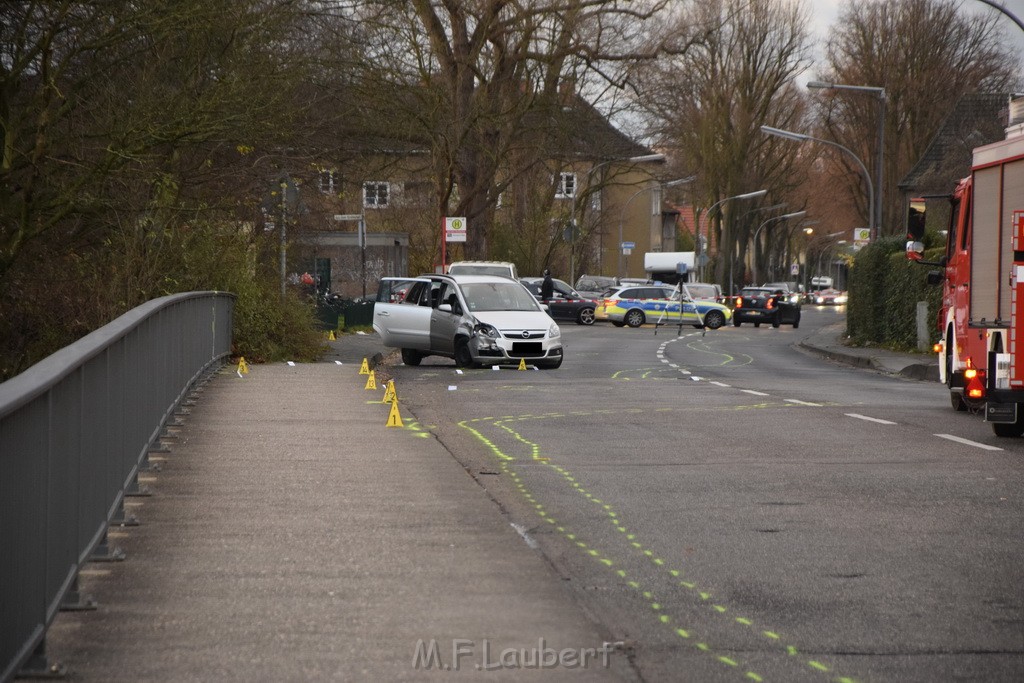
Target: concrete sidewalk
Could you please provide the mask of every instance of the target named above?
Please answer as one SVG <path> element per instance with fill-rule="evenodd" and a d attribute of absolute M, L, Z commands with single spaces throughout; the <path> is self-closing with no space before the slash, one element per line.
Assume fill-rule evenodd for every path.
<path fill-rule="evenodd" d="M 845 343 L 845 322 L 825 327 L 800 342 L 801 347 L 817 355 L 852 366 L 924 381 L 939 381 L 938 359 L 935 353 L 902 353 L 879 348 L 850 346 Z"/>
<path fill-rule="evenodd" d="M 368 391 L 358 371 L 361 359 L 382 350 L 375 335 L 342 337 L 325 363 L 257 365 L 243 378 L 227 367 L 204 386 L 156 472 L 144 477 L 154 496 L 129 500 L 142 525 L 111 532 L 111 542 L 128 554 L 124 562 L 89 565 L 82 573 L 81 589 L 99 603 L 98 611 L 60 613 L 48 637 L 48 655 L 69 667 L 73 681 L 403 681 L 445 676 L 436 666 L 454 667 L 459 652 L 460 680 L 627 680 L 634 677 L 624 653 L 612 652 L 608 669 L 602 665 L 603 636 L 538 552 L 528 547 L 487 494 L 436 440 L 414 430 L 387 428 L 390 405 L 381 403 L 384 391 Z M 541 648 L 541 663 L 563 662 L 564 666 L 523 669 Z M 498 668 L 507 648 L 526 649 L 503 661 L 518 666 Z"/>

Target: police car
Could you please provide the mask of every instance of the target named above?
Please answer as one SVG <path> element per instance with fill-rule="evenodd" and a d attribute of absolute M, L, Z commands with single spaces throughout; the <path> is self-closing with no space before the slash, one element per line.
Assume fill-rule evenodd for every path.
<path fill-rule="evenodd" d="M 680 295 L 678 289 L 664 285 L 628 285 L 610 289 L 599 299 L 595 313 L 596 319 L 609 321 L 616 326 L 639 327 L 646 323 L 681 323 L 712 329 L 721 328 L 731 317 L 731 308 L 713 301 L 695 300 Z"/>

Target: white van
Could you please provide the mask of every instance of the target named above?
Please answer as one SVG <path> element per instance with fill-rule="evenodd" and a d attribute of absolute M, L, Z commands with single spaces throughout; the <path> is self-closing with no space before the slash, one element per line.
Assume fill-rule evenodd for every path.
<path fill-rule="evenodd" d="M 515 280 L 519 280 L 517 270 L 515 263 L 498 261 L 458 261 L 450 264 L 448 268 L 448 273 L 454 275 L 479 275 L 500 276 L 509 278 Z"/>

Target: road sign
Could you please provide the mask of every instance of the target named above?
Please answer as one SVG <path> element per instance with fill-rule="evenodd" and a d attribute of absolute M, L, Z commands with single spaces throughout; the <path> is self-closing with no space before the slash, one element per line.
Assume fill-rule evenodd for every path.
<path fill-rule="evenodd" d="M 360 214 L 336 214 L 332 217 L 337 221 L 356 221 L 361 220 L 363 216 Z"/>
<path fill-rule="evenodd" d="M 854 240 L 855 244 L 861 245 L 869 243 L 871 232 L 869 228 L 854 228 Z"/>
<path fill-rule="evenodd" d="M 445 217 L 445 228 L 446 242 L 467 242 L 467 223 L 465 217 Z"/>
<path fill-rule="evenodd" d="M 799 267 L 800 269 L 799 263 L 792 263 L 791 266 L 790 274 L 795 276 L 800 274 L 799 273 Z"/>
<path fill-rule="evenodd" d="M 636 248 L 636 246 L 635 242 L 627 242 L 625 241 L 621 243 L 621 247 L 623 250 L 627 250 L 627 249 L 631 250 L 635 248 Z"/>

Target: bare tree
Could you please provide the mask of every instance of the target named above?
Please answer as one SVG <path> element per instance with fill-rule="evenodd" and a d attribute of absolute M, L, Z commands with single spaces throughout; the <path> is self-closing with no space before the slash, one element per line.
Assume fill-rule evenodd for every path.
<path fill-rule="evenodd" d="M 498 197 L 523 175 L 552 160 L 569 163 L 579 151 L 579 131 L 566 127 L 562 111 L 579 91 L 601 82 L 622 86 L 621 66 L 632 60 L 650 58 L 667 48 L 665 42 L 644 43 L 659 27 L 654 20 L 668 3 L 664 0 L 636 4 L 617 0 L 541 0 L 519 4 L 504 0 L 414 0 L 409 3 L 364 3 L 357 11 L 367 37 L 366 53 L 372 56 L 360 78 L 362 84 L 375 83 L 388 97 L 365 100 L 387 108 L 390 134 L 426 145 L 435 186 L 436 220 L 445 215 L 465 215 L 470 225 L 466 256 L 488 256 Z"/>
<path fill-rule="evenodd" d="M 966 14 L 954 0 L 894 0 L 882 2 L 847 2 L 827 45 L 827 65 L 818 75 L 822 80 L 842 84 L 884 87 L 887 101 L 884 125 L 883 184 L 883 219 L 879 234 L 897 234 L 903 231 L 902 211 L 895 187 L 920 156 L 960 96 L 973 92 L 1005 92 L 1020 66 L 1017 54 L 1006 42 L 997 13 Z M 825 135 L 854 151 L 869 169 L 876 168 L 879 107 L 875 96 L 829 90 L 820 104 Z M 851 159 L 835 156 L 833 161 L 844 173 L 846 191 L 867 225 L 868 207 L 859 172 Z"/>
<path fill-rule="evenodd" d="M 659 142 L 674 153 L 682 172 L 698 174 L 694 205 L 710 207 L 723 198 L 758 189 L 770 189 L 775 198 L 783 196 L 793 185 L 793 150 L 783 150 L 760 134 L 761 124 L 785 125 L 800 121 L 805 114 L 805 105 L 791 82 L 806 67 L 806 11 L 800 2 L 788 3 L 777 0 L 726 0 L 722 2 L 702 3 L 681 14 L 676 26 L 681 33 L 692 34 L 698 26 L 705 38 L 679 57 L 660 60 L 656 66 L 636 75 Z M 758 224 L 751 205 L 725 206 L 715 213 L 710 248 L 719 252 L 714 278 L 723 283 L 732 270 L 735 279 L 742 273 L 750 227 Z M 764 199 L 767 205 L 779 200 Z"/>

